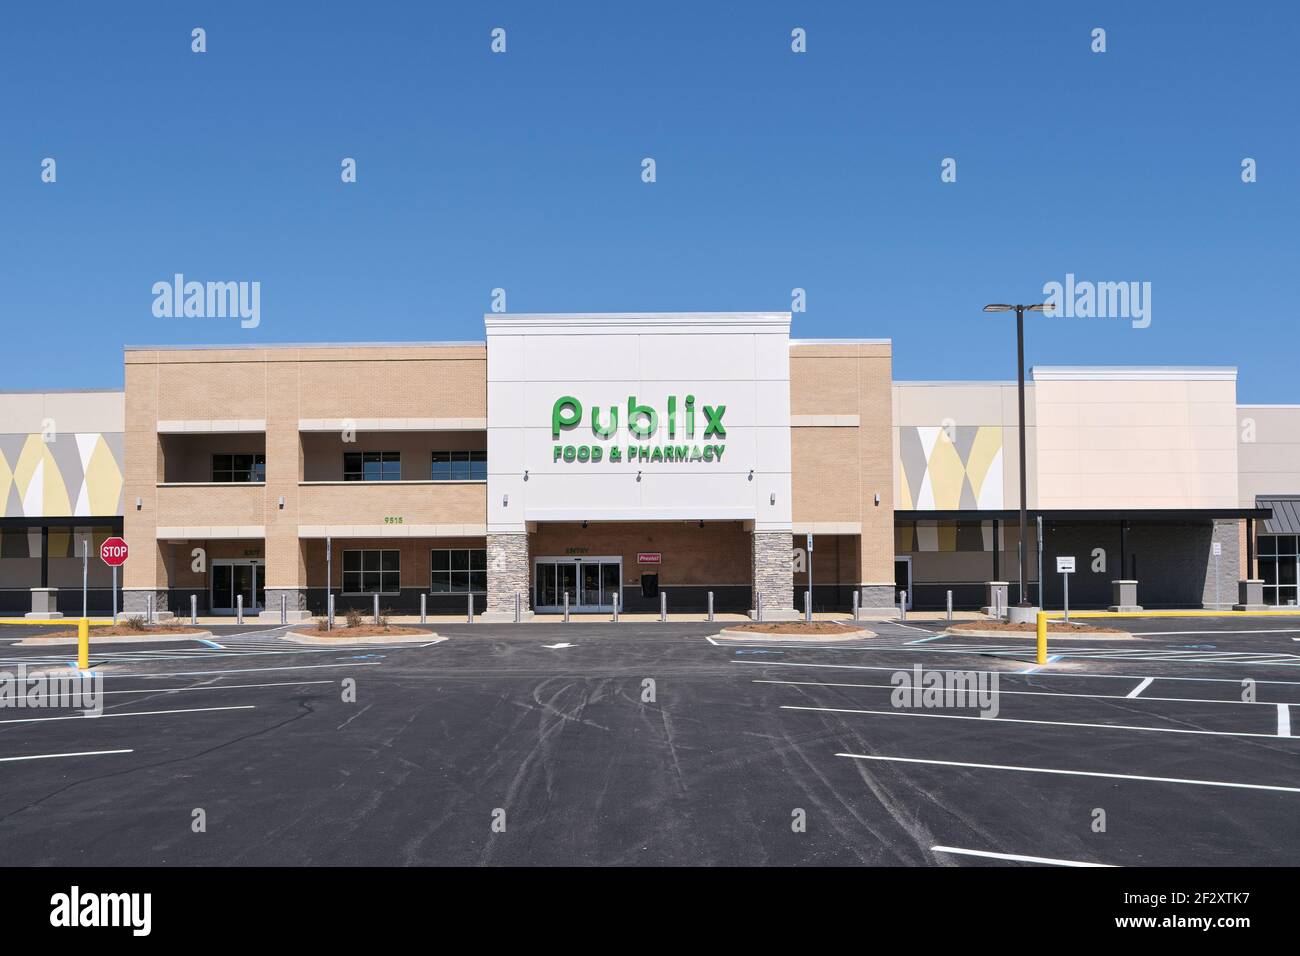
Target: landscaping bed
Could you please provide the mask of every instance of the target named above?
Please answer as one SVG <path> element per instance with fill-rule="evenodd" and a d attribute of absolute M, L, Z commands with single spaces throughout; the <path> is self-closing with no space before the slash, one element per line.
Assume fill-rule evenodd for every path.
<path fill-rule="evenodd" d="M 1001 621 L 970 621 L 951 625 L 946 629 L 950 632 L 982 632 L 1025 634 L 1037 634 L 1036 623 L 1012 623 Z M 1088 623 L 1084 624 L 1066 623 L 1060 620 L 1048 620 L 1048 634 L 1076 635 L 1092 633 L 1122 635 L 1128 632 L 1102 624 Z"/>
<path fill-rule="evenodd" d="M 313 626 L 295 630 L 295 634 L 306 637 L 331 638 L 342 640 L 370 637 L 405 637 L 418 636 L 427 637 L 431 636 L 431 631 L 425 628 L 391 624 L 360 623 L 352 625 L 336 620 L 333 629 L 326 629 L 323 620 L 318 620 Z"/>
<path fill-rule="evenodd" d="M 120 623 L 110 626 L 91 626 L 90 631 L 91 640 L 108 637 L 120 637 L 153 638 L 165 636 L 190 637 L 198 636 L 207 637 L 210 632 L 204 628 L 170 623 L 136 626 L 125 623 Z M 28 638 L 30 640 L 77 640 L 78 633 L 75 627 L 70 630 L 64 629 Z"/>
<path fill-rule="evenodd" d="M 783 622 L 758 622 L 737 624 L 725 628 L 725 633 L 734 634 L 752 634 L 794 636 L 840 636 L 853 635 L 860 636 L 866 633 L 861 627 L 830 621 L 787 621 Z"/>

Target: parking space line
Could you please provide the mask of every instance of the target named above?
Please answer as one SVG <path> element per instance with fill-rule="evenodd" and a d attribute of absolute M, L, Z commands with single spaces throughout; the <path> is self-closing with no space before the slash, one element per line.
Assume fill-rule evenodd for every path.
<path fill-rule="evenodd" d="M 1025 862 L 1070 867 L 1114 867 L 1110 864 L 1079 861 L 985 851 L 936 845 L 930 848 L 932 852 L 937 852 L 1019 862 Z"/>
<path fill-rule="evenodd" d="M 770 667 L 776 666 L 842 669 L 896 672 L 905 668 L 898 666 L 832 664 L 786 661 L 733 660 L 729 663 Z M 1036 677 L 1062 677 L 1069 678 L 1080 677 L 1137 680 L 1143 679 L 1143 675 L 1130 675 L 1089 672 L 1039 672 Z M 1176 676 L 1161 676 L 1154 678 L 1161 681 L 1181 681 L 1241 684 L 1241 679 Z M 1004 670 L 984 670 L 968 668 L 951 668 L 966 673 L 982 673 L 1012 676 L 1018 672 Z M 1253 680 L 1257 684 L 1292 686 L 1300 686 L 1300 681 L 1268 680 Z"/>
<path fill-rule="evenodd" d="M 71 757 L 118 754 L 132 753 L 134 749 L 114 749 L 110 750 L 31 755 L 0 757 L 0 762 L 10 762 L 58 758 L 63 757 Z"/>
<path fill-rule="evenodd" d="M 1235 732 L 1180 728 L 1166 728 L 1135 725 L 1040 720 L 1020 718 L 992 717 L 977 715 L 949 714 L 900 709 L 887 711 L 843 708 L 819 707 L 796 705 L 781 705 L 779 709 L 819 712 L 882 716 L 892 716 L 963 720 L 987 722 L 1005 722 L 1034 725 L 1111 730 L 1157 732 L 1211 736 L 1275 738 L 1280 735 L 1271 733 Z"/>
<path fill-rule="evenodd" d="M 1146 677 L 1131 691 L 1125 696 L 1128 698 L 1137 698 L 1142 692 L 1144 690 L 1152 684 L 1154 678 L 1150 677 Z"/>
<path fill-rule="evenodd" d="M 129 717 L 163 715 L 251 709 L 255 709 L 255 705 L 232 705 L 206 708 L 195 708 L 139 712 L 107 713 L 96 714 L 90 713 L 83 713 L 53 717 L 28 718 L 0 720 L 0 724 L 7 724 L 45 722 L 72 720 L 96 720 L 114 717 Z"/>
<path fill-rule="evenodd" d="M 294 687 L 323 684 L 335 684 L 334 680 L 317 680 L 313 681 L 294 681 L 239 685 L 209 684 L 185 687 L 155 688 L 144 688 L 124 690 L 104 690 L 102 694 L 145 694 L 236 689 L 249 689 L 288 686 Z"/>
<path fill-rule="evenodd" d="M 1064 692 L 994 689 L 990 688 L 983 692 L 998 695 L 1035 696 L 1109 700 L 1124 700 L 1132 698 L 1132 694 L 1122 695 L 1068 693 Z M 1245 701 L 1237 699 L 1158 697 L 1141 697 L 1142 701 L 1155 702 L 1202 703 L 1247 706 L 1284 706 L 1275 702 L 1257 701 Z M 759 679 L 751 682 L 781 685 L 834 687 L 847 688 L 897 689 L 897 684 L 870 684 L 803 681 L 786 681 L 770 679 Z"/>
<path fill-rule="evenodd" d="M 235 668 L 207 671 L 152 673 L 130 673 L 124 674 L 110 673 L 105 676 L 116 678 L 130 677 L 142 678 L 188 676 L 203 676 L 242 673 L 259 673 L 284 670 L 338 668 L 343 667 L 377 666 L 380 661 L 359 661 L 361 662 L 327 664 L 305 665 L 293 665 L 251 668 Z"/>
<path fill-rule="evenodd" d="M 1289 704 L 1278 704 L 1277 733 L 1277 737 L 1291 737 L 1291 730 Z"/>
<path fill-rule="evenodd" d="M 1139 781 L 1293 793 L 1300 793 L 1300 788 L 1275 785 L 1256 784 L 1189 778 L 1176 778 L 1094 771 L 1082 771 L 1024 766 L 978 763 L 879 755 L 867 755 L 836 752 L 835 756 L 859 760 L 878 761 L 971 768 L 1112 779 L 1125 779 Z"/>

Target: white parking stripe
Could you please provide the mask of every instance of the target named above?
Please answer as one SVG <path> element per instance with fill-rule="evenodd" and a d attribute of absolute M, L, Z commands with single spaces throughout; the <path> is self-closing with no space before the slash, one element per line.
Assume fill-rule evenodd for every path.
<path fill-rule="evenodd" d="M 1153 681 L 1153 677 L 1147 677 L 1130 692 L 1126 696 L 1129 698 L 1137 698 L 1146 688 L 1150 686 Z"/>
<path fill-rule="evenodd" d="M 986 693 L 1001 695 L 1059 697 L 1068 698 L 1112 700 L 1124 700 L 1132 698 L 1132 694 L 1118 695 L 1070 693 L 1063 692 L 990 689 Z M 1279 706 L 1276 702 L 1254 701 L 1245 701 L 1237 699 L 1154 697 L 1147 696 L 1139 699 L 1151 702 L 1176 702 L 1218 704 L 1249 706 Z M 892 684 L 871 684 L 804 681 L 786 681 L 771 679 L 759 679 L 751 682 L 780 685 L 883 689 L 896 689 L 898 685 Z"/>
<path fill-rule="evenodd" d="M 1134 725 L 1057 721 L 951 714 L 899 709 L 888 711 L 791 705 L 781 705 L 780 709 L 790 710 L 882 716 L 893 716 L 967 720 L 987 722 L 1009 722 L 1022 724 L 1112 730 L 1158 732 L 1213 736 L 1274 738 L 1279 735 L 1268 733 L 1233 732 L 1178 728 L 1168 728 Z"/>
<path fill-rule="evenodd" d="M 752 660 L 731 660 L 733 664 L 773 667 L 778 666 L 824 668 L 896 672 L 901 668 L 897 666 L 830 664 L 805 662 Z M 1143 679 L 1143 675 L 1130 675 L 1089 672 L 1068 672 L 1054 673 L 1041 672 L 1033 676 L 1037 678 L 1073 678 L 1080 677 L 1137 680 Z M 1181 681 L 1241 684 L 1240 679 L 1175 676 L 1158 676 L 1157 681 Z M 960 668 L 963 673 L 982 673 L 1012 676 L 1017 672 L 1007 670 L 987 670 Z M 1267 684 L 1271 685 L 1300 686 L 1300 681 L 1266 680 L 1254 680 L 1257 685 Z"/>
<path fill-rule="evenodd" d="M 143 678 L 221 675 L 239 673 L 260 673 L 273 671 L 307 669 L 320 669 L 345 667 L 378 666 L 381 661 L 357 661 L 349 663 L 279 666 L 252 668 L 234 668 L 208 671 L 152 673 L 111 673 L 105 676 L 113 678 L 122 678 L 126 677 Z M 1255 683 L 1270 683 L 1265 681 L 1258 681 Z"/>
<path fill-rule="evenodd" d="M 133 749 L 115 749 L 111 750 L 46 754 L 20 756 L 0 757 L 0 762 L 8 762 L 70 757 L 132 753 Z"/>
<path fill-rule="evenodd" d="M 1098 863 L 1002 853 L 944 846 L 932 846 L 930 851 L 950 854 L 971 856 L 1020 862 L 1026 862 L 1071 867 L 1112 867 L 1112 864 Z"/>
<path fill-rule="evenodd" d="M 1288 704 L 1278 704 L 1278 715 L 1277 736 L 1282 737 L 1291 737 L 1291 730 L 1290 713 Z"/>
<path fill-rule="evenodd" d="M 288 686 L 294 687 L 323 684 L 335 684 L 334 680 L 317 680 L 315 681 L 293 681 L 238 685 L 208 684 L 196 686 L 161 688 L 145 688 L 125 690 L 110 690 L 102 691 L 103 694 L 145 694 L 237 689 L 249 689 Z"/>
<path fill-rule="evenodd" d="M 43 722 L 71 720 L 95 720 L 113 717 L 127 717 L 161 715 L 251 709 L 255 709 L 255 705 L 234 705 L 217 707 L 165 710 L 145 712 L 133 712 L 90 714 L 81 713 L 77 714 L 53 717 L 29 718 L 0 720 L 0 724 Z"/>
<path fill-rule="evenodd" d="M 1126 779 L 1139 781 L 1295 793 L 1300 793 L 1300 788 L 1275 785 L 1256 784 L 1188 778 L 1175 778 L 1092 771 L 1083 771 L 1010 765 L 988 764 L 879 755 L 864 755 L 838 752 L 835 756 L 859 760 L 865 760 L 999 770 L 1058 775 L 1077 776 L 1113 779 Z"/>

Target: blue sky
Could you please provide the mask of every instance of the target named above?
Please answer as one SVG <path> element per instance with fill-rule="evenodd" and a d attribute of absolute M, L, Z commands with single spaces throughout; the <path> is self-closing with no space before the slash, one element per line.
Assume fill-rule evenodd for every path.
<path fill-rule="evenodd" d="M 0 16 L 0 314 L 4 328 L 0 389 L 120 386 L 122 344 L 480 339 L 492 288 L 506 288 L 509 311 L 788 310 L 793 287 L 807 289 L 807 311 L 793 317 L 796 337 L 891 337 L 897 379 L 1014 378 L 1013 323 L 980 313 L 986 301 L 1035 301 L 1048 280 L 1143 281 L 1153 284 L 1149 328 L 1116 319 L 1033 319 L 1027 332 L 1029 364 L 1238 364 L 1242 402 L 1298 402 L 1296 272 L 1300 150 L 1296 3 L 964 2 L 342 3 L 171 2 L 10 4 Z M 235 319 L 155 318 L 151 286 L 180 272 L 190 279 L 261 282 L 261 326 L 243 330 Z M 358 182 L 340 182 L 341 158 L 357 159 Z M 790 52 L 792 28 L 807 29 L 808 53 Z M 191 53 L 190 30 L 206 28 L 208 52 Z M 507 30 L 507 53 L 489 52 L 492 28 Z M 1258 161 L 1258 183 L 1241 183 L 1242 158 Z M 1090 52 L 1092 28 L 1107 29 L 1107 52 Z M 57 183 L 40 182 L 43 158 L 56 158 Z M 657 183 L 641 182 L 642 157 L 656 159 Z M 939 181 L 944 157 L 957 160 L 957 182 Z"/>

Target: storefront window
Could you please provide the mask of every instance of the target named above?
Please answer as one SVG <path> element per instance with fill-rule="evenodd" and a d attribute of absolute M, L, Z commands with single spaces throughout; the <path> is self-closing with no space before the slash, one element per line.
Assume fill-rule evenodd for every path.
<path fill-rule="evenodd" d="M 1263 582 L 1263 597 L 1266 604 L 1277 606 L 1294 606 L 1300 603 L 1300 584 L 1297 573 L 1300 562 L 1300 535 L 1261 535 L 1258 540 L 1259 546 L 1259 572 Z"/>
<path fill-rule="evenodd" d="M 400 551 L 394 550 L 344 550 L 343 555 L 343 593 L 348 594 L 365 594 L 376 593 L 395 594 L 400 592 Z"/>
<path fill-rule="evenodd" d="M 486 549 L 436 549 L 431 552 L 431 593 L 486 593 Z"/>

